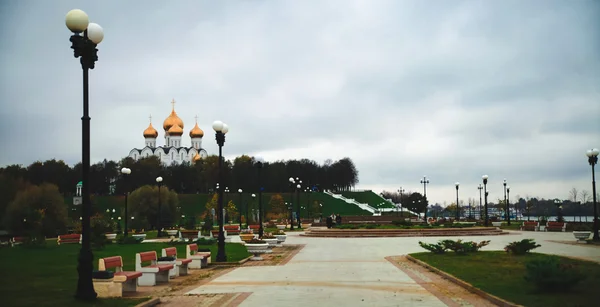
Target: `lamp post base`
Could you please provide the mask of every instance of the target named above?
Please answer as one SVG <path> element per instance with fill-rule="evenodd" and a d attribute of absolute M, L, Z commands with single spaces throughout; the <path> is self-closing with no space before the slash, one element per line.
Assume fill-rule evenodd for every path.
<path fill-rule="evenodd" d="M 93 301 L 97 299 L 97 294 L 94 289 L 92 281 L 93 261 L 93 255 L 91 250 L 85 250 L 81 249 L 78 261 L 78 268 L 79 278 L 76 291 L 75 298 L 79 300 L 86 301 Z"/>

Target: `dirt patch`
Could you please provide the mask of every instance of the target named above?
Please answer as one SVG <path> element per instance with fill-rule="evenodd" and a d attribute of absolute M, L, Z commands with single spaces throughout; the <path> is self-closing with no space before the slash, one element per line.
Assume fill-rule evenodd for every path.
<path fill-rule="evenodd" d="M 175 296 L 161 298 L 161 302 L 160 306 L 194 307 L 234 307 L 240 305 L 251 293 L 240 292 L 242 293 L 226 293 L 204 294 L 193 295 Z"/>
<path fill-rule="evenodd" d="M 481 297 L 443 278 L 439 275 L 432 272 L 410 261 L 404 256 L 393 256 L 391 257 L 386 257 L 386 259 L 420 285 L 450 307 L 466 306 L 489 307 L 496 305 Z"/>

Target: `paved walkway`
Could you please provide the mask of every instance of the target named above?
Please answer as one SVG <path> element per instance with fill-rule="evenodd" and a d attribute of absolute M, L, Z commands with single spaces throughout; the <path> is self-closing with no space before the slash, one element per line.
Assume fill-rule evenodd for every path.
<path fill-rule="evenodd" d="M 418 245 L 418 241 L 433 243 L 441 239 L 436 237 L 378 238 L 321 238 L 301 237 L 293 233 L 288 233 L 287 244 L 307 244 L 302 250 L 286 264 L 281 266 L 261 266 L 237 268 L 187 293 L 191 295 L 198 294 L 239 293 L 238 299 L 221 306 L 263 307 L 268 306 L 379 306 L 485 306 L 489 304 L 473 294 L 452 286 L 445 280 L 434 277 L 424 270 L 420 270 L 400 257 L 392 257 L 425 250 Z M 548 241 L 575 241 L 571 233 L 559 233 L 511 232 L 511 235 L 482 237 L 466 237 L 462 239 L 475 241 L 492 240 L 484 250 L 502 250 L 506 243 L 532 237 L 542 246 L 535 251 L 582 258 L 600 263 L 600 248 L 593 246 L 580 246 L 557 243 Z"/>

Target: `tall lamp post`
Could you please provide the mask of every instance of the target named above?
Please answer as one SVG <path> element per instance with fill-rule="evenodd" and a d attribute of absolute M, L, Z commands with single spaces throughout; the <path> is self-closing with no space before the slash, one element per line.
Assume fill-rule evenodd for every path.
<path fill-rule="evenodd" d="M 510 216 L 510 208 L 508 204 L 507 195 L 507 182 L 505 178 L 503 181 L 504 193 L 505 211 L 506 216 L 505 218 L 507 222 L 508 225 L 511 225 Z"/>
<path fill-rule="evenodd" d="M 455 183 L 456 193 L 456 219 L 458 222 L 460 218 L 459 207 L 459 187 L 460 183 L 458 182 Z"/>
<path fill-rule="evenodd" d="M 217 215 L 219 216 L 218 221 L 219 228 L 218 241 L 218 249 L 216 259 L 217 262 L 227 262 L 227 257 L 225 251 L 224 221 L 223 206 L 223 192 L 222 188 L 218 187 L 218 210 Z M 218 182 L 223 182 L 222 161 L 223 160 L 222 153 L 222 148 L 225 142 L 225 136 L 228 131 L 228 126 L 220 121 L 215 121 L 212 126 L 216 134 L 215 138 L 219 148 L 218 175 Z"/>
<path fill-rule="evenodd" d="M 243 194 L 242 196 L 243 191 L 242 189 L 238 189 L 239 197 L 239 217 L 239 224 L 240 230 L 242 227 L 242 222 L 243 198 Z"/>
<path fill-rule="evenodd" d="M 401 186 L 400 189 L 398 191 L 400 195 L 400 215 L 402 218 L 403 214 L 402 204 L 403 200 L 403 195 L 405 192 L 405 188 L 404 190 Z"/>
<path fill-rule="evenodd" d="M 90 128 L 89 105 L 89 91 L 88 72 L 95 67 L 95 63 L 98 59 L 96 46 L 102 41 L 104 36 L 103 30 L 98 24 L 89 22 L 88 16 L 83 10 L 75 9 L 68 12 L 65 18 L 65 23 L 67 27 L 73 34 L 70 38 L 75 58 L 80 58 L 80 62 L 83 70 L 83 108 L 82 127 L 82 243 L 78 260 L 78 282 L 75 297 L 81 300 L 91 301 L 97 299 L 97 294 L 94 289 L 92 281 L 93 261 L 93 255 L 91 250 L 90 233 L 90 219 L 91 211 L 89 171 L 90 173 Z"/>
<path fill-rule="evenodd" d="M 479 191 L 480 196 L 479 209 L 479 218 L 480 220 L 483 214 L 482 209 L 482 193 L 483 187 L 480 183 L 479 186 L 477 188 Z"/>
<path fill-rule="evenodd" d="M 249 228 L 249 220 L 250 222 L 249 215 L 249 206 L 246 206 L 246 224 Z M 256 197 L 256 194 L 251 194 L 252 199 L 252 203 L 253 209 L 251 210 L 254 210 L 254 206 Z M 259 227 L 260 229 L 260 226 Z"/>
<path fill-rule="evenodd" d="M 507 186 L 506 189 L 507 196 L 507 200 L 508 208 L 510 208 L 510 186 Z M 515 221 L 518 221 L 518 214 L 516 206 L 516 203 L 515 205 Z"/>
<path fill-rule="evenodd" d="M 293 220 L 294 222 L 293 211 L 293 204 L 292 206 L 293 200 L 293 194 L 295 187 L 295 179 L 292 177 L 290 177 L 289 180 L 291 189 L 290 198 L 290 204 L 289 208 L 290 212 L 290 230 L 294 230 L 294 226 Z"/>
<path fill-rule="evenodd" d="M 488 224 L 488 220 L 489 222 L 488 215 L 488 205 L 487 198 L 488 194 L 487 189 L 487 184 L 489 176 L 487 175 L 483 175 L 482 177 L 484 188 L 484 200 L 485 198 L 484 211 L 485 217 L 484 224 L 487 228 Z"/>
<path fill-rule="evenodd" d="M 125 189 L 126 189 L 125 194 L 125 208 L 124 212 L 125 216 L 124 221 L 124 237 L 128 237 L 128 218 L 129 220 L 128 213 L 128 200 L 129 188 L 127 184 L 128 181 L 127 178 L 131 173 L 131 169 L 127 168 L 123 168 L 122 167 L 121 172 L 124 176 L 123 177 Z"/>
<path fill-rule="evenodd" d="M 162 225 L 161 220 L 162 206 L 161 193 L 160 195 L 161 185 L 163 180 L 164 179 L 160 176 L 156 178 L 156 180 L 158 187 L 158 202 L 157 221 L 157 228 L 158 230 L 157 237 L 161 237 L 162 235 Z"/>
<path fill-rule="evenodd" d="M 427 206 L 426 185 L 430 183 L 428 179 L 424 176 L 420 183 L 423 184 L 424 188 L 424 192 L 423 196 L 424 196 L 426 204 L 425 203 L 424 221 L 427 221 L 427 216 L 426 218 L 427 212 Z"/>
<path fill-rule="evenodd" d="M 557 211 L 557 222 L 563 222 L 562 211 L 562 201 L 558 199 L 555 199 L 554 202 L 555 207 L 556 205 Z"/>
<path fill-rule="evenodd" d="M 299 230 L 301 227 L 301 209 L 300 200 L 301 184 L 297 184 L 296 188 L 297 200 L 297 218 L 298 222 L 297 227 Z M 301 180 L 300 183 L 302 182 Z"/>
<path fill-rule="evenodd" d="M 596 148 L 586 151 L 587 158 L 588 156 L 588 161 L 592 168 L 592 186 L 594 214 L 594 221 L 593 226 L 594 230 L 593 239 L 595 241 L 600 241 L 600 237 L 599 232 L 600 222 L 598 219 L 597 202 L 595 178 L 595 166 L 598 161 L 599 150 Z"/>
<path fill-rule="evenodd" d="M 261 179 L 261 171 L 264 165 L 264 160 L 262 157 L 258 156 L 259 157 L 255 157 L 255 163 L 258 171 L 257 174 L 258 187 L 259 189 L 258 193 L 259 211 L 259 238 L 262 238 L 264 233 L 262 216 L 263 218 L 262 201 L 262 193 L 263 189 Z"/>

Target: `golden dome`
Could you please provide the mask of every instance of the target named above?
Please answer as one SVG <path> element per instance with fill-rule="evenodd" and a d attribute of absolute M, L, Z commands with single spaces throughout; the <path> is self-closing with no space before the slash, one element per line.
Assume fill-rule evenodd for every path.
<path fill-rule="evenodd" d="M 194 127 L 192 129 L 189 134 L 191 138 L 201 138 L 205 135 L 204 134 L 203 130 L 200 129 L 197 123 L 197 115 L 196 118 L 196 123 Z"/>
<path fill-rule="evenodd" d="M 183 121 L 179 118 L 174 109 L 175 100 L 171 101 L 172 105 L 173 105 L 171 114 L 167 117 L 163 123 L 163 130 L 168 131 L 172 126 L 177 125 L 183 129 L 184 127 Z"/>
<path fill-rule="evenodd" d="M 193 162 L 197 162 L 201 160 L 201 155 L 200 157 L 199 153 L 195 153 L 197 154 L 193 157 Z"/>
<path fill-rule="evenodd" d="M 146 138 L 157 138 L 158 134 L 157 130 L 152 126 L 152 123 L 150 123 L 148 127 L 144 130 L 143 135 Z"/>
<path fill-rule="evenodd" d="M 173 125 L 167 131 L 170 136 L 181 136 L 183 133 L 183 129 L 178 125 Z"/>

